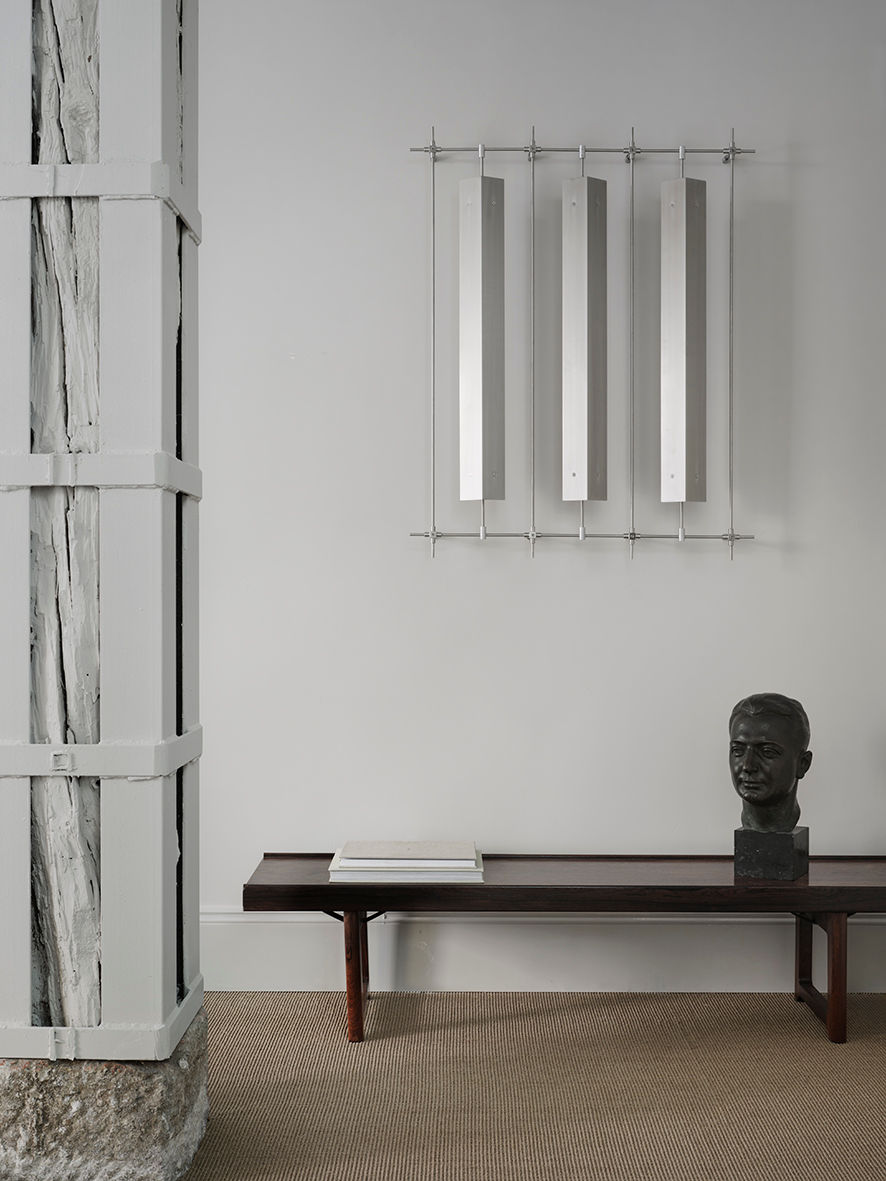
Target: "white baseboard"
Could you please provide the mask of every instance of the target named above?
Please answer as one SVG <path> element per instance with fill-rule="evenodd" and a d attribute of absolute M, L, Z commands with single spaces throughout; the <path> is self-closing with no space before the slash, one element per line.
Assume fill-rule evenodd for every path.
<path fill-rule="evenodd" d="M 712 914 L 605 914 L 601 915 L 387 914 L 371 923 L 369 947 L 372 988 L 377 990 L 586 991 L 792 991 L 793 985 L 794 925 L 791 916 Z M 208 990 L 336 990 L 345 987 L 341 923 L 316 913 L 248 913 L 220 907 L 205 907 L 201 913 L 201 957 Z M 886 915 L 864 915 L 849 919 L 849 991 L 886 991 Z M 821 988 L 825 986 L 824 934 L 815 930 L 815 976 Z"/>

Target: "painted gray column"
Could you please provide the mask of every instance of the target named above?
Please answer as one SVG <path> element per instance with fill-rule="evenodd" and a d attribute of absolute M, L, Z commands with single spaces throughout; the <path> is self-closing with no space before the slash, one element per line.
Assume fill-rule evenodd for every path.
<path fill-rule="evenodd" d="M 198 761 L 201 749 L 197 684 L 197 377 L 196 0 L 7 0 L 0 54 L 0 383 L 0 667 L 0 935 L 6 955 L 0 974 L 0 1175 L 31 1179 L 170 1181 L 187 1169 L 206 1124 L 206 1034 L 198 932 Z"/>

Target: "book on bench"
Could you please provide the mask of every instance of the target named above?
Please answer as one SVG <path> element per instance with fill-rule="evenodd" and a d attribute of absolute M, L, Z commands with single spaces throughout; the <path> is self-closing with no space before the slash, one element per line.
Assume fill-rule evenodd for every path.
<path fill-rule="evenodd" d="M 329 881 L 349 882 L 366 881 L 393 881 L 416 882 L 426 881 L 475 882 L 483 880 L 483 864 L 481 855 L 472 842 L 395 841 L 385 842 L 351 841 L 337 850 L 329 866 Z"/>

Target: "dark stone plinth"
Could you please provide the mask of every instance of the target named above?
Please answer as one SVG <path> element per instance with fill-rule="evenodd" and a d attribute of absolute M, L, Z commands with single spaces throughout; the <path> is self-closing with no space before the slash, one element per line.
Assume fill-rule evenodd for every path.
<path fill-rule="evenodd" d="M 734 869 L 735 877 L 793 881 L 808 874 L 808 827 L 798 826 L 790 832 L 764 832 L 743 828 L 735 829 L 735 846 Z"/>
<path fill-rule="evenodd" d="M 201 1009 L 169 1060 L 152 1062 L 62 1061 L 0 1058 L 0 1177 L 5 1181 L 173 1181 L 187 1171 L 205 1129 L 207 1118 L 207 1019 Z"/>

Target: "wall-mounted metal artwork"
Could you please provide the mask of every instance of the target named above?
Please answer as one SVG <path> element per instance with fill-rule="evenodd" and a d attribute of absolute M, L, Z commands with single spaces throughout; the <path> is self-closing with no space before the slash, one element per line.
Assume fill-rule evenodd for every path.
<path fill-rule="evenodd" d="M 735 542 L 754 537 L 734 530 L 734 189 L 736 158 L 754 150 L 736 146 L 734 130 L 726 147 L 638 147 L 632 128 L 629 144 L 618 147 L 550 147 L 537 144 L 533 127 L 529 144 L 517 146 L 442 147 L 432 127 L 430 144 L 410 150 L 427 154 L 430 164 L 430 520 L 427 528 L 411 535 L 429 539 L 433 555 L 438 541 L 449 538 L 516 538 L 528 541 L 531 555 L 542 538 L 626 540 L 632 557 L 637 540 L 722 540 L 733 557 Z M 660 217 L 660 502 L 677 506 L 678 517 L 672 532 L 644 532 L 636 525 L 636 263 L 635 167 L 639 160 L 671 155 L 679 165 L 679 176 L 662 183 Z M 578 523 L 572 532 L 536 528 L 536 442 L 538 410 L 536 388 L 536 169 L 539 158 L 561 158 L 575 154 L 582 174 L 562 182 L 559 205 L 561 253 L 559 326 L 561 356 L 559 402 L 561 500 L 578 506 Z M 505 179 L 485 174 L 486 159 L 492 153 L 523 155 L 528 165 L 528 299 L 527 303 L 528 401 L 528 526 L 507 532 L 486 529 L 486 501 L 504 499 L 506 439 L 506 304 L 515 294 L 506 287 Z M 684 175 L 689 156 L 716 156 L 729 168 L 728 243 L 728 348 L 726 386 L 728 527 L 720 533 L 688 532 L 683 518 L 686 503 L 705 501 L 708 487 L 708 297 L 707 186 L 704 180 Z M 457 349 L 459 499 L 479 502 L 479 521 L 476 530 L 440 530 L 437 523 L 438 429 L 438 169 L 442 159 L 474 156 L 480 172 L 458 185 L 457 254 L 457 339 L 447 341 L 447 349 Z M 586 159 L 591 154 L 621 158 L 629 169 L 627 218 L 629 319 L 626 377 L 619 391 L 610 390 L 608 236 L 613 229 L 606 181 L 585 175 Z M 586 529 L 586 503 L 606 500 L 609 493 L 607 421 L 611 422 L 615 394 L 625 406 L 629 425 L 625 529 L 615 533 Z M 547 391 L 543 412 L 557 414 L 556 391 Z M 545 208 L 546 225 L 555 210 Z"/>

